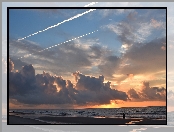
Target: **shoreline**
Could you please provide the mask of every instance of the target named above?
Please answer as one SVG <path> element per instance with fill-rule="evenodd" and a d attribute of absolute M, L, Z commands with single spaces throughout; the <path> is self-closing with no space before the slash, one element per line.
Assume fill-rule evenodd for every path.
<path fill-rule="evenodd" d="M 74 124 L 78 125 L 82 124 L 83 125 L 116 125 L 167 125 L 167 121 L 166 120 L 144 119 L 146 118 L 140 119 L 135 119 L 131 118 L 126 119 L 118 118 L 101 118 L 83 117 L 54 117 L 46 116 L 35 118 L 36 119 L 25 118 L 13 115 L 10 115 L 9 118 L 9 125 L 27 124 L 34 124 L 32 125 L 39 124 L 45 124 L 49 125 L 58 124 Z"/>

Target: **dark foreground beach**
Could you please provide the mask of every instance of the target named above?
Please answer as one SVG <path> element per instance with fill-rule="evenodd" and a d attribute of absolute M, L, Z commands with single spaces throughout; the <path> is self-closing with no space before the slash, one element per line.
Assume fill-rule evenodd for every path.
<path fill-rule="evenodd" d="M 137 124 L 146 125 L 158 125 L 156 124 L 162 125 L 166 125 L 166 120 L 161 120 L 143 119 L 130 119 L 112 118 L 101 118 L 83 117 L 45 117 L 47 116 L 43 117 L 36 118 L 40 120 L 36 120 L 27 118 L 17 117 L 19 116 L 10 115 L 9 118 L 9 124 L 34 124 L 52 124 L 48 122 L 56 122 L 58 124 L 90 124 L 88 125 L 93 124 L 113 124 L 117 125 L 132 124 L 139 125 Z M 46 122 L 41 122 L 44 121 Z"/>
<path fill-rule="evenodd" d="M 28 118 L 23 118 L 18 116 L 12 115 L 10 115 L 9 118 L 9 124 L 48 124 L 50 123 L 43 122 Z"/>

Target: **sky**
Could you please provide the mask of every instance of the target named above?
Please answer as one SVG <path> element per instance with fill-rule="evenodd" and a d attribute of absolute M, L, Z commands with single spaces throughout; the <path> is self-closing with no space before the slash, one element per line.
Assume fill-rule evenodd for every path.
<path fill-rule="evenodd" d="M 142 101 L 144 106 L 153 105 L 165 105 L 166 91 L 166 18 L 165 10 L 115 10 L 103 10 L 97 9 L 72 20 L 67 21 L 59 25 L 44 31 L 43 30 L 49 27 L 89 10 L 89 9 L 71 10 L 10 10 L 10 39 L 10 58 L 9 62 L 11 68 L 10 77 L 10 106 L 14 108 L 20 108 L 24 106 L 28 108 L 36 107 L 40 108 L 44 108 L 48 105 L 53 108 L 57 108 L 61 107 L 68 108 L 102 107 L 106 108 L 111 107 L 142 106 Z M 168 103 L 172 105 L 173 93 L 171 84 L 167 87 L 170 92 L 168 99 L 172 99 Z M 36 32 L 40 32 L 29 37 L 26 37 Z M 24 56 L 28 54 L 33 54 L 30 56 Z M 83 37 L 78 38 L 79 35 Z M 171 76 L 173 75 L 171 71 Z"/>
<path fill-rule="evenodd" d="M 141 106 L 140 102 L 145 102 L 144 105 L 149 106 L 156 105 L 160 106 L 166 104 L 166 9 L 9 9 L 9 52 L 10 56 L 9 63 L 9 89 L 10 107 L 21 107 L 27 105 L 27 107 L 33 106 L 48 105 L 67 108 L 110 107 L 125 107 L 132 102 L 138 102 L 133 106 Z"/>

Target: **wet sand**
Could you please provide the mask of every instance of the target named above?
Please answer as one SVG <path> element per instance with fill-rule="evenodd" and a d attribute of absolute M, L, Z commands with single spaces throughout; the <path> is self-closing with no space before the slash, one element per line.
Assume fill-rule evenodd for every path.
<path fill-rule="evenodd" d="M 44 117 L 39 117 L 38 119 L 45 121 L 52 122 L 56 122 L 58 124 L 82 124 L 86 125 L 99 124 L 104 124 L 111 125 L 109 124 L 122 125 L 127 125 L 132 124 L 139 125 L 137 124 L 144 125 L 158 125 L 156 124 L 162 125 L 166 125 L 166 120 L 160 120 L 142 119 L 130 119 L 112 118 L 101 118 L 83 117 L 50 117 L 46 116 Z M 36 120 L 27 118 L 17 117 L 19 116 L 10 115 L 9 118 L 9 124 L 23 124 L 27 125 L 28 124 L 52 124 L 50 123 L 43 122 Z"/>
<path fill-rule="evenodd" d="M 9 124 L 34 124 L 32 125 L 37 124 L 49 124 L 49 123 L 38 121 L 33 119 L 18 117 L 20 116 L 10 115 L 9 118 Z"/>

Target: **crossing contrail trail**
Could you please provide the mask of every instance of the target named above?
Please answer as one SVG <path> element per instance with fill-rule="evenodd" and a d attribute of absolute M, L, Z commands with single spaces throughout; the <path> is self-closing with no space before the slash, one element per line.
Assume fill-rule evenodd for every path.
<path fill-rule="evenodd" d="M 86 7 L 99 3 L 97 2 L 92 2 L 88 4 L 83 7 Z"/>
<path fill-rule="evenodd" d="M 75 40 L 83 37 L 94 33 L 100 30 L 96 30 L 91 32 L 90 32 L 83 35 L 77 37 L 63 42 L 55 45 L 53 46 L 51 46 L 37 52 L 42 52 L 46 50 L 51 49 L 51 48 L 56 47 L 63 44 L 67 43 L 71 41 L 74 41 Z M 19 59 L 22 58 L 20 59 L 28 57 L 34 54 L 35 53 L 31 53 L 31 54 L 24 55 L 24 56 L 17 59 Z"/>
<path fill-rule="evenodd" d="M 45 31 L 49 29 L 54 28 L 64 23 L 72 20 L 82 16 L 95 10 L 97 9 L 91 9 L 89 10 L 84 12 L 80 14 L 78 14 L 74 16 L 59 23 L 56 23 L 58 24 L 45 28 L 47 29 L 41 30 L 39 31 L 29 35 L 20 39 L 18 39 L 18 41 L 23 40 L 29 37 L 33 36 L 37 34 Z"/>

